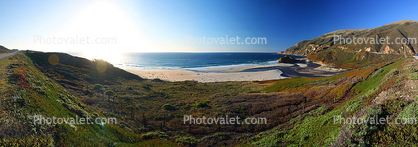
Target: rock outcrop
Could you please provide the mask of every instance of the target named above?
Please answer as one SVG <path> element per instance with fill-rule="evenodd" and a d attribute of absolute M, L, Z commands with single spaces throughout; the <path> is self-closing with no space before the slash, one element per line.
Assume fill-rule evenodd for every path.
<path fill-rule="evenodd" d="M 301 61 L 299 60 L 298 60 L 286 55 L 286 56 L 280 58 L 278 62 L 279 63 L 292 63 Z"/>

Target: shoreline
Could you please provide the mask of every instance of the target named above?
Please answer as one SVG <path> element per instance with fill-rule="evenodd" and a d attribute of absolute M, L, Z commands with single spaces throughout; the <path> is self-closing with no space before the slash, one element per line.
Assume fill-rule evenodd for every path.
<path fill-rule="evenodd" d="M 331 76 L 346 71 L 337 69 L 329 68 L 321 64 L 315 63 L 281 63 L 272 65 L 250 66 L 245 67 L 225 68 L 220 68 L 206 69 L 197 71 L 179 70 L 150 71 L 144 71 L 129 69 L 123 69 L 146 79 L 159 79 L 173 82 L 190 80 L 195 81 L 202 83 L 211 82 L 241 81 L 256 81 L 275 80 L 294 77 L 316 77 Z"/>

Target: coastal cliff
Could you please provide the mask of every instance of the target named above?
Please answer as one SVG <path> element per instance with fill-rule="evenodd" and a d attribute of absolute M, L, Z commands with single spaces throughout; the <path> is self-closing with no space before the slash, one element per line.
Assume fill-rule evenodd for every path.
<path fill-rule="evenodd" d="M 355 29 L 339 30 L 331 32 L 310 40 L 305 40 L 298 43 L 284 51 L 278 52 L 278 54 L 283 54 L 305 56 L 311 55 L 319 52 L 325 50 L 340 50 L 360 52 L 363 51 L 374 53 L 383 54 L 412 55 L 418 52 L 418 45 L 417 43 L 418 33 L 416 30 L 418 29 L 418 25 L 417 21 L 406 20 L 402 20 L 397 22 L 392 23 L 379 27 L 368 29 Z M 362 43 L 356 42 L 355 44 L 354 42 L 350 43 L 350 40 L 344 41 L 340 41 L 340 39 L 348 39 L 359 41 L 360 39 Z M 386 41 L 379 42 L 379 40 L 384 40 Z M 397 40 L 395 39 L 400 38 Z"/>

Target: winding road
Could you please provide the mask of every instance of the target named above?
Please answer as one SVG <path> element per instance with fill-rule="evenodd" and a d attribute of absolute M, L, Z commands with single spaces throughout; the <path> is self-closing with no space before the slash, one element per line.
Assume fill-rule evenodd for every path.
<path fill-rule="evenodd" d="M 0 60 L 4 59 L 2 58 L 8 58 L 6 57 L 12 56 L 17 54 L 17 52 L 12 52 L 14 53 L 6 53 L 0 54 Z"/>

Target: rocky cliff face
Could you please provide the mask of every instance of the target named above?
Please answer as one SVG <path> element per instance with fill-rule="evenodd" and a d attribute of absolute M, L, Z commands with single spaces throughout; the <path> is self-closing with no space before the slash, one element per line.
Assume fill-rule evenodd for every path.
<path fill-rule="evenodd" d="M 414 54 L 418 52 L 418 22 L 414 21 L 406 20 L 396 22 L 392 23 L 379 27 L 370 29 L 358 29 L 340 30 L 328 33 L 318 37 L 311 40 L 305 40 L 300 42 L 289 48 L 285 51 L 280 52 L 277 54 L 285 54 L 305 56 L 310 55 L 316 53 L 320 51 L 329 49 L 331 50 L 335 49 L 351 51 L 362 51 L 386 54 L 404 54 L 409 55 Z M 344 39 L 340 41 L 339 37 Z M 383 39 L 386 41 L 378 41 Z M 352 42 L 356 39 L 356 43 Z"/>

